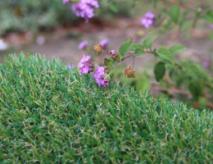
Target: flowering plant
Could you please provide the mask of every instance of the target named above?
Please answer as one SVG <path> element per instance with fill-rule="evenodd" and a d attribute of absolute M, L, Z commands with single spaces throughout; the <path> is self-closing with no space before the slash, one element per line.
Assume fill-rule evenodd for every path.
<path fill-rule="evenodd" d="M 213 91 L 213 79 L 198 65 L 190 61 L 176 61 L 175 55 L 183 51 L 184 47 L 178 44 L 170 47 L 165 47 L 161 46 L 156 49 L 153 45 L 154 40 L 150 37 L 146 37 L 139 41 L 134 41 L 131 39 L 124 42 L 117 50 L 113 49 L 109 50 L 109 40 L 105 38 L 91 48 L 89 45 L 88 41 L 82 41 L 79 45 L 79 49 L 85 51 L 85 53 L 78 65 L 79 70 L 81 74 L 91 74 L 98 86 L 106 88 L 109 84 L 110 80 L 114 78 L 113 74 L 118 67 L 117 66 L 128 58 L 132 57 L 134 58 L 139 56 L 151 54 L 156 58 L 157 62 L 154 67 L 153 71 L 156 81 L 170 89 L 171 87 L 187 89 L 191 94 L 194 101 L 200 100 L 206 93 L 206 89 Z M 171 8 L 165 11 L 163 16 L 160 14 L 156 14 L 151 11 L 146 12 L 140 20 L 140 24 L 146 29 L 157 26 L 160 26 L 166 29 L 171 28 L 171 25 L 174 25 L 181 29 L 188 18 L 187 7 L 175 4 L 170 4 Z M 96 9 L 100 8 L 100 2 L 96 0 L 81 0 L 77 2 L 65 1 L 63 2 L 66 3 L 71 2 L 72 7 L 71 7 L 76 16 L 82 17 L 87 20 L 91 19 L 94 15 Z M 128 65 L 123 71 L 123 75 L 129 79 L 133 79 L 131 85 L 137 85 L 137 81 L 142 79 L 137 77 L 140 76 L 134 68 L 134 65 Z M 207 19 L 209 19 L 209 12 L 205 13 L 199 10 L 194 12 L 195 16 L 192 22 L 192 27 L 196 27 L 197 19 L 203 16 Z M 103 61 L 99 64 L 95 66 L 95 58 L 102 56 Z M 165 93 L 169 95 L 171 93 L 167 92 Z"/>
<path fill-rule="evenodd" d="M 65 4 L 67 4 L 71 3 L 71 8 L 75 15 L 79 17 L 81 17 L 87 20 L 93 18 L 95 14 L 95 10 L 99 8 L 99 4 L 98 0 L 80 0 L 76 2 L 76 1 L 67 0 L 63 0 L 64 5 Z"/>
<path fill-rule="evenodd" d="M 138 83 L 143 83 L 145 82 L 140 73 L 139 73 L 134 69 L 134 65 L 129 65 L 123 69 L 122 74 L 118 79 L 114 73 L 119 68 L 119 64 L 124 62 L 127 59 L 133 57 L 133 58 L 145 55 L 153 55 L 157 61 L 153 69 L 154 76 L 157 82 L 161 84 L 166 87 L 165 93 L 170 96 L 173 96 L 169 89 L 176 88 L 188 89 L 192 96 L 194 101 L 202 99 L 206 94 L 206 89 L 213 92 L 213 78 L 208 75 L 205 70 L 198 65 L 190 61 L 176 61 L 175 55 L 183 51 L 185 48 L 184 46 L 177 44 L 167 48 L 162 46 L 158 48 L 153 47 L 154 41 L 152 37 L 146 37 L 139 42 L 135 42 L 131 40 L 128 40 L 123 43 L 118 50 L 109 50 L 109 41 L 105 38 L 104 41 L 108 41 L 106 47 L 106 44 L 102 45 L 103 41 L 101 41 L 93 47 L 88 47 L 83 50 L 85 54 L 88 53 L 93 54 L 89 56 L 83 56 L 78 65 L 79 70 L 81 74 L 91 74 L 98 86 L 105 88 L 109 85 L 110 81 L 116 81 L 122 83 L 122 75 L 126 79 L 130 79 L 130 83 L 132 87 L 137 87 Z M 95 59 L 101 57 L 103 60 L 100 65 L 95 66 Z"/>

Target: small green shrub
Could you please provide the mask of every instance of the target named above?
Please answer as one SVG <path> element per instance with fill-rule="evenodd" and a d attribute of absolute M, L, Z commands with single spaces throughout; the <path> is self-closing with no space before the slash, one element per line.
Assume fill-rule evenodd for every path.
<path fill-rule="evenodd" d="M 121 163 L 125 162 L 130 163 L 207 163 L 213 160 L 213 142 L 212 130 L 213 124 L 213 113 L 206 110 L 201 111 L 189 109 L 184 104 L 172 103 L 162 99 L 155 100 L 149 96 L 145 95 L 140 95 L 133 90 L 119 86 L 115 84 L 111 84 L 109 88 L 103 89 L 96 87 L 94 80 L 90 79 L 90 76 L 79 76 L 76 70 L 70 70 L 64 65 L 57 60 L 49 61 L 36 56 L 25 57 L 21 55 L 18 57 L 10 57 L 5 63 L 0 65 L 0 160 L 4 163 L 33 163 L 37 162 L 44 163 L 63 163 L 67 162 L 88 163 Z"/>
<path fill-rule="evenodd" d="M 1 19 L 0 28 L 0 35 L 1 35 L 7 32 L 14 31 L 30 31 L 28 30 L 35 31 L 41 28 L 52 28 L 58 25 L 66 23 L 72 23 L 78 19 L 73 13 L 70 9 L 70 5 L 64 5 L 62 0 L 38 0 L 34 1 L 30 0 L 0 0 L 0 21 Z M 123 15 L 128 16 L 132 15 L 128 9 L 133 3 L 126 0 L 110 0 L 110 2 L 106 1 L 101 2 L 101 8 L 97 14 L 97 18 L 103 19 L 111 17 Z"/>
<path fill-rule="evenodd" d="M 0 18 L 1 22 L 0 27 L 0 34 L 4 34 L 5 32 L 16 31 L 35 31 L 39 28 L 51 28 L 58 25 L 58 24 L 70 21 L 71 22 L 77 19 L 72 15 L 70 10 L 69 7 L 63 5 L 62 1 L 58 0 L 44 0 L 46 1 L 39 0 L 35 1 L 23 0 L 16 1 L 8 0 L 4 0 L 0 2 Z"/>

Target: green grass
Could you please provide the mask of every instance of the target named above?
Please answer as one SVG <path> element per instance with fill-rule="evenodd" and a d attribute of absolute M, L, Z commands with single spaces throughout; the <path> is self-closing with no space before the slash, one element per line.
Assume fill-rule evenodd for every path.
<path fill-rule="evenodd" d="M 58 61 L 48 61 L 40 57 L 33 56 L 27 57 L 21 55 L 18 57 L 10 57 L 4 64 L 0 65 L 0 159 L 1 163 L 63 163 L 67 162 L 84 163 L 171 163 L 210 163 L 213 159 L 213 112 L 206 110 L 202 111 L 191 109 L 182 104 L 172 103 L 166 100 L 162 99 L 155 100 L 151 97 L 147 95 L 139 95 L 136 91 L 113 84 L 108 89 L 99 89 L 94 82 L 89 76 L 79 76 L 76 70 L 68 70 L 65 65 Z"/>

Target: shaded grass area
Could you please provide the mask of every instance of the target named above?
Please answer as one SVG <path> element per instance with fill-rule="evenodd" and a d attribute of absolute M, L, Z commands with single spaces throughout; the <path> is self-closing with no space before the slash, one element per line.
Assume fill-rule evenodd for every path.
<path fill-rule="evenodd" d="M 199 111 L 191 109 L 182 104 L 175 104 L 163 99 L 155 100 L 147 94 L 140 95 L 134 90 L 111 83 L 110 87 L 106 89 L 101 89 L 97 87 L 92 79 L 88 76 L 79 76 L 76 70 L 68 70 L 66 66 L 57 60 L 49 61 L 37 56 L 31 56 L 27 57 L 21 55 L 18 57 L 11 57 L 0 65 L 0 160 L 6 163 L 17 162 L 37 162 L 46 163 L 51 162 L 62 163 L 67 162 L 90 163 L 121 163 L 125 161 L 130 163 L 141 162 L 167 163 L 176 162 L 203 163 L 207 163 L 213 160 L 213 142 L 212 130 L 213 124 L 213 112 L 205 110 Z"/>

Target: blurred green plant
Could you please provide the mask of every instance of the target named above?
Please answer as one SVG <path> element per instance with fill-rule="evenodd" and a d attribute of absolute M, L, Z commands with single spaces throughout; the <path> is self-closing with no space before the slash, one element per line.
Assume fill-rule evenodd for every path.
<path fill-rule="evenodd" d="M 55 0 L 44 0 L 46 1 L 39 0 L 35 1 L 23 0 L 4 0 L 0 2 L 0 18 L 1 22 L 0 27 L 0 32 L 1 34 L 6 32 L 13 31 L 24 31 L 28 30 L 35 31 L 39 28 L 51 28 L 59 24 L 59 23 L 63 23 L 67 21 L 71 21 L 77 19 L 70 13 L 69 9 L 62 4 L 61 1 Z"/>
<path fill-rule="evenodd" d="M 99 13 L 101 16 L 111 18 L 116 15 L 117 16 L 124 17 L 128 17 L 132 16 L 132 15 L 134 12 L 135 5 L 137 0 L 136 1 L 122 0 L 102 0 L 100 1 L 101 5 L 101 10 L 100 8 Z"/>
<path fill-rule="evenodd" d="M 136 54 L 139 56 L 145 54 L 153 54 L 157 61 L 158 61 L 154 67 L 154 74 L 155 78 L 158 82 L 163 81 L 167 87 L 172 86 L 178 88 L 187 89 L 192 95 L 194 101 L 199 101 L 199 99 L 203 97 L 206 90 L 212 97 L 213 85 L 213 79 L 200 65 L 188 60 L 184 61 L 179 61 L 175 59 L 176 55 L 184 50 L 184 46 L 178 44 L 170 47 L 164 48 L 166 47 L 153 48 L 151 42 L 151 38 L 147 37 L 140 42 L 142 43 L 138 43 L 128 42 L 124 42 L 122 46 L 121 46 L 124 51 L 120 52 L 121 58 L 125 58 L 125 57 L 130 51 L 132 55 Z"/>
<path fill-rule="evenodd" d="M 0 29 L 0 35 L 6 32 L 15 31 L 29 31 L 27 30 L 35 31 L 41 28 L 52 28 L 60 24 L 68 23 L 72 23 L 72 22 L 77 20 L 78 18 L 73 15 L 70 9 L 70 6 L 64 5 L 61 0 L 38 0 L 34 1 L 28 0 L 0 0 L 0 22 L 1 20 Z M 128 10 L 133 3 L 127 0 L 113 0 L 109 2 L 107 0 L 102 2 L 101 3 L 101 9 L 98 13 L 97 18 L 105 19 L 114 16 L 130 16 L 131 10 Z"/>

